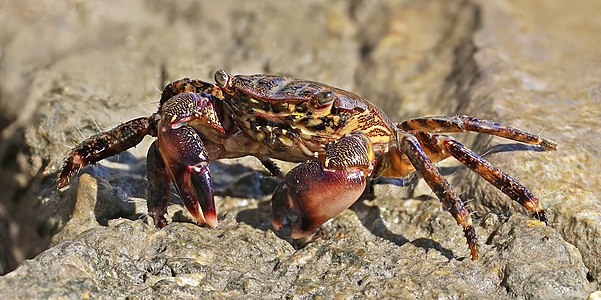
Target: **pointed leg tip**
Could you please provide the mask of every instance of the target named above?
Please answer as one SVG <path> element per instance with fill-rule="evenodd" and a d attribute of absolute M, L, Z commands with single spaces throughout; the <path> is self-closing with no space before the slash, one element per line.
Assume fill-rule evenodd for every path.
<path fill-rule="evenodd" d="M 82 161 L 78 156 L 71 153 L 65 161 L 60 169 L 60 173 L 57 179 L 57 184 L 58 190 L 66 186 L 70 183 L 72 177 L 79 172 L 79 171 L 85 164 L 85 162 L 82 166 Z"/>
<path fill-rule="evenodd" d="M 548 225 L 548 218 L 547 218 L 545 210 L 542 209 L 538 211 L 533 213 L 533 217 L 540 221 L 546 223 L 544 224 Z"/>
<path fill-rule="evenodd" d="M 475 246 L 470 245 L 470 252 L 471 260 L 474 261 L 478 260 L 479 255 L 477 247 Z"/>
<path fill-rule="evenodd" d="M 558 145 L 557 144 L 556 142 L 550 140 L 544 139 L 541 140 L 543 141 L 539 144 L 547 151 L 552 151 L 557 150 Z"/>
<path fill-rule="evenodd" d="M 465 228 L 464 229 L 464 233 L 467 240 L 468 247 L 470 251 L 471 260 L 473 260 L 474 261 L 478 259 L 478 250 L 477 237 L 475 229 L 473 226 L 474 225 L 470 225 Z"/>
<path fill-rule="evenodd" d="M 164 216 L 161 217 L 157 217 L 157 218 L 154 222 L 155 226 L 160 229 L 161 229 L 167 226 L 169 224 Z"/>
<path fill-rule="evenodd" d="M 61 189 L 65 187 L 70 183 L 72 176 L 78 172 L 80 168 L 80 166 L 79 165 L 75 166 L 71 164 L 71 165 L 63 167 L 63 168 L 57 179 L 57 189 Z"/>
<path fill-rule="evenodd" d="M 167 214 L 167 206 L 159 205 L 157 206 L 149 206 L 148 209 L 148 213 L 149 215 L 153 220 L 154 225 L 158 228 L 162 228 L 168 225 L 168 221 L 165 217 L 166 212 Z"/>
<path fill-rule="evenodd" d="M 69 184 L 70 181 L 69 178 L 63 177 L 64 176 L 59 176 L 57 180 L 57 188 L 60 189 L 64 188 L 65 186 Z"/>
<path fill-rule="evenodd" d="M 282 227 L 282 223 L 281 220 L 272 220 L 272 227 L 275 232 L 279 232 L 280 231 Z"/>

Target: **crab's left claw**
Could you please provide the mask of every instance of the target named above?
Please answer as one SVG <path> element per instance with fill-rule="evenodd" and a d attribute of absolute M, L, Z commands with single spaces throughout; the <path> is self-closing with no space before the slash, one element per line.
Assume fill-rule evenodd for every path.
<path fill-rule="evenodd" d="M 280 232 L 285 235 L 289 235 L 294 239 L 302 238 L 311 234 L 325 222 L 334 217 L 352 205 L 360 196 L 365 188 L 366 180 L 361 170 L 325 170 L 319 161 L 310 161 L 300 165 L 289 172 L 284 180 L 277 188 L 272 199 L 272 225 L 276 232 Z"/>
<path fill-rule="evenodd" d="M 325 222 L 337 215 L 352 205 L 361 195 L 366 187 L 367 177 L 373 168 L 373 152 L 369 139 L 362 133 L 352 133 L 334 142 L 327 144 L 324 162 L 316 161 L 309 161 L 301 164 L 294 168 L 286 175 L 285 179 L 277 188 L 272 199 L 272 225 L 276 231 L 293 238 L 298 239 L 309 235 Z"/>
<path fill-rule="evenodd" d="M 218 223 L 214 201 L 213 187 L 208 164 L 209 162 L 208 155 L 200 137 L 192 127 L 188 126 L 183 126 L 178 128 L 174 128 L 169 123 L 160 125 L 158 135 L 158 141 L 161 155 L 170 176 L 176 187 L 179 194 L 187 209 L 200 224 L 207 224 L 211 227 L 216 227 Z"/>

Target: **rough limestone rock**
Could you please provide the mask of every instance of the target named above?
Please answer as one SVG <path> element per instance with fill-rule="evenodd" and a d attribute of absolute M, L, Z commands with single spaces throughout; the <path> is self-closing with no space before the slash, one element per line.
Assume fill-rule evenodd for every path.
<path fill-rule="evenodd" d="M 601 163 L 601 65 L 598 38 L 600 2 L 583 0 L 567 4 L 540 0 L 320 1 L 180 1 L 168 5 L 158 0 L 57 2 L 49 1 L 8 1 L 0 5 L 0 189 L 0 275 L 0 294 L 9 298 L 291 298 L 359 298 L 578 299 L 598 297 L 601 278 L 601 178 L 596 170 Z M 467 134 L 456 137 L 527 186 L 539 197 L 551 217 L 548 226 L 532 219 L 519 205 L 459 164 L 447 161 L 440 165 L 473 213 L 480 242 L 480 260 L 471 261 L 461 229 L 421 180 L 411 180 L 406 188 L 384 184 L 374 186 L 375 199 L 359 202 L 321 228 L 317 239 L 305 246 L 272 233 L 269 200 L 276 183 L 253 157 L 215 162 L 211 164 L 220 226 L 214 229 L 196 226 L 175 195 L 167 213 L 171 224 L 161 230 L 154 228 L 146 210 L 145 157 L 151 138 L 131 150 L 84 169 L 68 188 L 56 191 L 54 179 L 68 149 L 90 135 L 133 118 L 154 113 L 162 85 L 184 77 L 211 80 L 216 69 L 225 69 L 235 74 L 278 73 L 318 81 L 350 90 L 375 102 L 395 121 L 419 116 L 465 114 L 492 119 L 540 134 L 559 143 L 558 152 L 543 152 L 490 136 Z"/>

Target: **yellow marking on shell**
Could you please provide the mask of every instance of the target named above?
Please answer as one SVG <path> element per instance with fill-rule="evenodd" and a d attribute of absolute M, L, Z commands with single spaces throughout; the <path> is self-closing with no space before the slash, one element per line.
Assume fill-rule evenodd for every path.
<path fill-rule="evenodd" d="M 178 114 L 174 114 L 171 119 L 170 122 L 170 123 L 174 123 L 178 116 L 176 115 Z"/>
<path fill-rule="evenodd" d="M 322 124 L 324 122 L 321 119 L 317 118 L 312 118 L 308 120 L 307 125 L 310 126 L 314 126 Z"/>
<path fill-rule="evenodd" d="M 271 115 L 272 114 L 268 111 L 262 110 L 264 109 L 255 108 L 253 107 L 252 109 L 255 113 L 260 114 L 269 115 L 267 114 Z"/>
<path fill-rule="evenodd" d="M 224 97 L 221 89 L 216 85 L 215 84 L 212 88 L 211 93 L 218 98 L 222 100 L 224 99 Z"/>
<path fill-rule="evenodd" d="M 266 135 L 262 132 L 258 132 L 256 133 L 255 134 L 255 135 L 257 139 L 257 140 L 262 141 L 266 138 Z"/>
<path fill-rule="evenodd" d="M 262 103 L 261 102 L 261 101 L 254 98 L 249 98 L 249 101 L 254 104 Z"/>
<path fill-rule="evenodd" d="M 288 147 L 292 147 L 294 143 L 293 142 L 291 139 L 285 136 L 280 136 L 279 139 L 282 143 L 283 144 Z"/>
<path fill-rule="evenodd" d="M 391 134 L 389 130 L 386 127 L 377 125 L 379 126 L 374 126 L 365 131 L 366 135 L 368 136 L 372 143 L 388 143 L 390 140 Z"/>
<path fill-rule="evenodd" d="M 300 129 L 300 133 L 299 134 L 301 138 L 307 140 L 314 136 L 315 132 L 306 128 L 303 126 L 297 126 L 296 128 Z"/>
<path fill-rule="evenodd" d="M 385 136 L 377 136 L 373 137 L 370 137 L 370 140 L 373 142 L 371 143 L 380 144 L 384 144 L 390 142 L 390 138 Z"/>
<path fill-rule="evenodd" d="M 324 162 L 324 166 L 325 168 L 329 168 L 330 164 L 330 157 L 326 156 Z"/>
<path fill-rule="evenodd" d="M 303 143 L 299 143 L 298 146 L 299 148 L 306 156 L 313 157 L 318 153 L 316 152 L 314 152 L 307 148 L 307 146 Z"/>

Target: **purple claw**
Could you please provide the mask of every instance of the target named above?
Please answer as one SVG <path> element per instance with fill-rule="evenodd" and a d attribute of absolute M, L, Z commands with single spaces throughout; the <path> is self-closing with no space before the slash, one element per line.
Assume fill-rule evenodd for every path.
<path fill-rule="evenodd" d="M 169 125 L 161 125 L 158 134 L 158 141 L 161 154 L 168 172 L 177 189 L 179 194 L 187 209 L 200 224 L 207 224 L 211 227 L 216 227 L 218 224 L 213 193 L 212 182 L 208 165 L 208 156 L 200 137 L 192 127 L 187 126 L 183 126 L 176 129 Z"/>
<path fill-rule="evenodd" d="M 280 231 L 286 219 L 291 227 L 291 237 L 297 239 L 309 235 L 325 222 L 334 217 L 349 207 L 360 197 L 366 186 L 366 180 L 361 170 L 355 169 L 325 170 L 319 161 L 309 161 L 298 166 L 288 173 L 285 180 L 277 188 L 272 199 L 272 225 L 276 231 Z"/>

